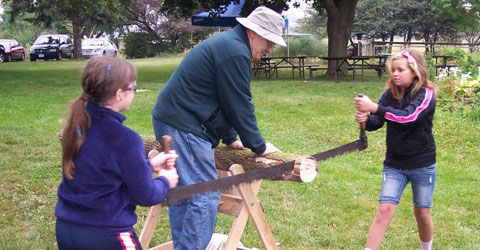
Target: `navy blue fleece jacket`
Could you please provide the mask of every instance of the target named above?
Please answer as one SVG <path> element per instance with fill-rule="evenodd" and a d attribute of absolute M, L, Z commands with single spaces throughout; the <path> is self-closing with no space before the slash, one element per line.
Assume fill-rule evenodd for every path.
<path fill-rule="evenodd" d="M 387 90 L 383 93 L 378 102 L 379 105 L 376 113 L 369 115 L 366 129 L 370 131 L 381 128 L 386 121 L 387 126 L 386 145 L 387 143 L 386 157 L 384 163 L 387 166 L 399 169 L 411 169 L 423 167 L 436 163 L 436 147 L 434 137 L 432 131 L 436 103 L 434 91 L 428 88 L 423 88 L 411 95 L 411 87 L 406 90 L 404 97 L 399 101 L 393 97 L 391 90 Z"/>
<path fill-rule="evenodd" d="M 169 182 L 164 176 L 153 179 L 151 167 L 145 155 L 142 137 L 121 123 L 126 119 L 124 115 L 92 103 L 87 103 L 87 109 L 91 117 L 91 125 L 87 132 L 85 141 L 74 160 L 75 166 L 74 180 L 68 180 L 64 177 L 58 189 L 58 200 L 55 210 L 55 216 L 59 219 L 85 225 L 102 232 L 115 233 L 129 231 L 133 231 L 133 226 L 137 220 L 135 210 L 137 205 L 150 206 L 159 203 L 164 200 L 169 191 Z"/>
<path fill-rule="evenodd" d="M 211 142 L 214 148 L 221 139 L 228 144 L 236 140 L 237 132 L 243 144 L 259 155 L 265 151 L 266 146 L 257 126 L 250 88 L 250 81 L 252 56 L 249 41 L 244 27 L 238 24 L 236 27 L 228 31 L 215 35 L 196 46 L 183 60 L 171 77 L 159 95 L 155 106 L 152 112 L 154 118 L 180 130 L 192 133 Z"/>

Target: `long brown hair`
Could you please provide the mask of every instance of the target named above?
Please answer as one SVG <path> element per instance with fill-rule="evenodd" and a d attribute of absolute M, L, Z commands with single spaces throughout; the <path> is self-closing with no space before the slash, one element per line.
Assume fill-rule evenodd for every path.
<path fill-rule="evenodd" d="M 390 79 L 386 82 L 386 89 L 391 89 L 393 95 L 395 99 L 400 100 L 404 97 L 404 90 L 394 84 L 392 78 L 392 67 L 394 61 L 402 59 L 406 59 L 409 67 L 415 75 L 415 78 L 413 82 L 413 86 L 411 90 L 411 94 L 414 94 L 423 87 L 430 88 L 435 92 L 435 86 L 428 78 L 428 71 L 425 60 L 422 54 L 416 50 L 412 50 L 407 48 L 400 52 L 396 53 L 389 57 L 387 64 L 387 68 L 390 75 Z"/>
<path fill-rule="evenodd" d="M 108 103 L 115 94 L 118 89 L 127 88 L 130 83 L 136 81 L 136 70 L 128 61 L 114 57 L 95 57 L 87 61 L 82 73 L 82 87 L 83 91 L 80 96 L 74 99 L 70 103 L 70 114 L 63 130 L 63 145 L 62 167 L 65 177 L 70 180 L 73 178 L 75 168 L 74 159 L 80 148 L 84 143 L 88 129 L 90 126 L 91 119 L 86 107 L 87 102 L 91 102 L 103 106 Z"/>

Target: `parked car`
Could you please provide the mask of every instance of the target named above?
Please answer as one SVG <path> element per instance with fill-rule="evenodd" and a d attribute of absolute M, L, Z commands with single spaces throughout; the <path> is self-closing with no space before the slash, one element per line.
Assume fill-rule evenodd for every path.
<path fill-rule="evenodd" d="M 109 40 L 105 38 L 89 38 L 91 39 L 86 39 L 82 40 L 82 57 L 87 58 L 89 58 L 93 56 L 117 56 L 117 50 L 118 50 L 115 44 L 114 44 Z"/>
<path fill-rule="evenodd" d="M 25 58 L 25 54 L 24 49 L 19 43 L 19 42 L 13 39 L 0 39 L 0 46 L 2 47 L 1 52 L 0 58 L 0 62 L 9 62 L 13 60 L 24 60 Z"/>
<path fill-rule="evenodd" d="M 4 50 L 3 46 L 1 44 L 0 47 L 0 63 L 4 62 L 5 58 L 3 57 L 5 57 Z"/>
<path fill-rule="evenodd" d="M 51 59 L 55 59 L 59 60 L 66 57 L 73 58 L 73 45 L 72 41 L 68 35 L 56 34 L 49 34 L 45 35 L 40 35 L 32 44 L 30 51 L 30 61 L 36 61 L 36 59 L 42 59 L 46 60 Z"/>

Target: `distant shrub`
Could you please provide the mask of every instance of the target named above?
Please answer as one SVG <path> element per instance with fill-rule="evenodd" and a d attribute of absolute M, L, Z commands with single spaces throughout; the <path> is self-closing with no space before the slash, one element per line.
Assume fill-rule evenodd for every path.
<path fill-rule="evenodd" d="M 328 49 L 328 45 L 317 38 L 313 36 L 309 35 L 310 36 L 304 36 L 296 37 L 290 36 L 288 40 L 289 49 L 289 55 L 293 56 L 297 55 L 318 56 L 326 56 Z M 273 52 L 273 56 L 287 56 L 287 47 L 280 46 L 276 46 Z M 285 42 L 286 40 L 288 39 L 284 38 Z"/>
<path fill-rule="evenodd" d="M 471 53 L 466 52 L 461 49 L 454 49 L 444 48 L 441 53 L 442 55 L 451 56 L 455 56 L 455 61 L 458 66 L 461 70 L 462 73 L 470 73 L 471 77 L 475 78 L 479 75 L 479 71 L 478 67 L 480 66 L 480 60 Z"/>
<path fill-rule="evenodd" d="M 432 56 L 432 53 L 430 52 L 425 52 L 424 57 L 427 64 L 428 71 L 429 75 L 429 79 L 433 81 L 436 79 L 436 66 L 435 61 Z"/>
<path fill-rule="evenodd" d="M 156 39 L 156 38 L 149 34 L 141 32 L 131 32 L 126 35 L 125 40 L 125 46 L 124 53 L 127 58 L 138 58 L 153 57 L 167 49 L 167 45 L 163 42 Z"/>
<path fill-rule="evenodd" d="M 440 106 L 444 109 L 462 114 L 464 117 L 468 117 L 475 120 L 480 120 L 480 76 L 472 77 L 472 72 L 464 73 L 463 74 L 461 69 L 451 69 L 450 71 L 442 70 L 438 78 L 437 84 L 439 92 L 438 99 Z"/>

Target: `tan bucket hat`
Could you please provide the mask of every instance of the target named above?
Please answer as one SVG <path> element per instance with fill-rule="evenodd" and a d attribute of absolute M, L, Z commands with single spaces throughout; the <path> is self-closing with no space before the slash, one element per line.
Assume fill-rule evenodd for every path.
<path fill-rule="evenodd" d="M 262 37 L 274 43 L 282 46 L 286 46 L 286 44 L 282 37 L 282 30 L 284 21 L 281 15 L 269 8 L 262 6 L 255 9 L 251 14 L 246 17 L 236 18 L 237 21 L 243 26 L 253 31 Z"/>

